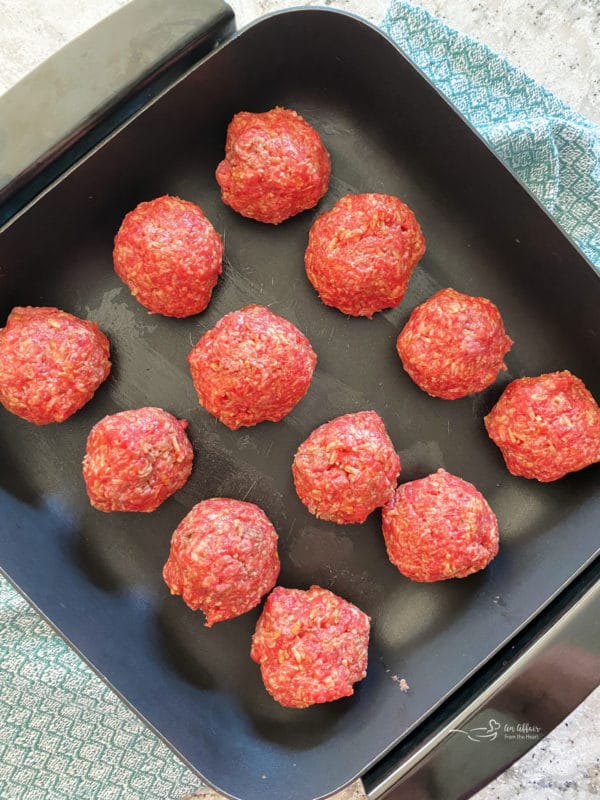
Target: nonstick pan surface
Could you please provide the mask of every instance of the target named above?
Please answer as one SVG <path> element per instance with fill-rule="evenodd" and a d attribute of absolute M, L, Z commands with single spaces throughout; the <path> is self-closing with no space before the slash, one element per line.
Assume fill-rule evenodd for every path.
<path fill-rule="evenodd" d="M 3 231 L 0 237 L 1 320 L 14 305 L 53 305 L 98 322 L 112 342 L 114 367 L 108 381 L 85 408 L 63 424 L 37 428 L 0 410 L 0 562 L 8 575 L 92 665 L 192 767 L 219 789 L 243 800 L 307 800 L 329 794 L 358 775 L 406 735 L 527 622 L 596 555 L 600 522 L 598 465 L 547 486 L 510 476 L 481 422 L 510 378 L 569 368 L 599 397 L 600 282 L 590 265 L 460 117 L 385 37 L 354 17 L 324 10 L 299 10 L 264 18 L 219 49 L 71 172 Z M 170 595 L 160 576 L 173 530 L 194 503 L 215 495 L 249 500 L 263 507 L 280 533 L 281 585 L 305 588 L 316 582 L 357 604 L 373 618 L 368 675 L 351 698 L 301 711 L 282 709 L 263 691 L 258 668 L 249 658 L 250 640 L 259 610 L 206 630 L 201 616 Z M 295 449 L 314 427 L 339 414 L 365 409 L 380 413 L 402 458 L 402 481 L 416 479 L 442 467 L 476 484 L 499 516 L 501 552 L 487 570 L 468 578 L 429 585 L 408 582 L 387 561 L 377 512 L 364 525 L 336 526 L 311 517 L 294 494 L 290 466 Z M 185 359 L 192 346 L 223 314 L 252 302 L 265 304 L 297 325 L 310 339 L 320 358 L 309 394 L 285 420 L 231 432 L 199 408 Z M 322 305 L 304 276 L 303 255 L 312 219 L 348 192 L 386 192 L 398 195 L 415 210 L 429 245 L 400 307 L 369 320 L 349 318 Z M 207 312 L 185 321 L 151 316 L 134 299 L 112 271 L 112 240 L 124 214 L 138 203 L 166 192 L 197 202 L 225 238 L 226 267 Z M 221 203 L 213 172 L 223 153 L 227 123 L 238 110 L 265 110 L 278 104 L 294 108 L 319 130 L 333 158 L 331 188 L 318 207 L 276 227 L 243 219 Z M 107 413 L 154 404 L 188 420 L 197 461 L 189 484 L 153 514 L 102 514 L 89 507 L 80 472 L 88 429 Z M 426 396 L 405 375 L 395 352 L 395 339 L 413 307 L 446 285 L 495 301 L 516 344 L 507 358 L 508 370 L 489 391 L 451 403 Z"/>

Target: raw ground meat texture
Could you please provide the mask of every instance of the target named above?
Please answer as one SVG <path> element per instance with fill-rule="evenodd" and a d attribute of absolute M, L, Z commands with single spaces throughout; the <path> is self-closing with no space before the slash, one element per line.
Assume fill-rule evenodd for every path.
<path fill-rule="evenodd" d="M 111 367 L 109 342 L 96 323 L 84 320 L 53 307 L 15 307 L 11 312 L 4 328 L 0 330 L 0 402 L 11 413 L 38 425 L 64 421 L 88 402 L 102 382 L 107 378 Z"/>
<path fill-rule="evenodd" d="M 407 323 L 397 339 L 397 350 L 405 370 L 420 388 L 432 396 L 444 399 L 457 399 L 485 389 L 495 381 L 499 371 L 505 369 L 504 358 L 514 342 L 506 335 L 500 312 L 494 304 L 486 298 L 469 296 L 448 288 L 438 292 L 413 310 Z"/>
<path fill-rule="evenodd" d="M 305 267 L 308 278 L 325 305 L 332 306 L 349 315 L 372 317 L 375 312 L 398 305 L 404 296 L 413 270 L 425 252 L 425 240 L 414 214 L 409 207 L 395 196 L 372 193 L 349 195 L 342 198 L 327 212 L 317 217 L 310 230 L 308 245 L 305 254 Z"/>
<path fill-rule="evenodd" d="M 259 664 L 264 685 L 269 694 L 284 707 L 305 708 L 313 704 L 328 702 L 354 694 L 353 684 L 366 676 L 370 627 L 370 618 L 356 606 L 331 592 L 317 586 L 311 586 L 308 591 L 276 587 L 267 599 L 252 640 L 251 658 Z"/>
<path fill-rule="evenodd" d="M 164 567 L 163 576 L 172 594 L 181 595 L 185 603 L 193 610 L 202 610 L 206 617 L 206 626 L 241 615 L 258 605 L 262 597 L 274 588 L 280 569 L 277 547 L 278 536 L 275 529 L 265 513 L 257 506 L 251 503 L 228 498 L 213 498 L 196 504 L 176 529 L 172 537 L 169 557 Z"/>
<path fill-rule="evenodd" d="M 266 420 L 276 422 L 286 416 L 308 391 L 317 358 L 307 338 L 289 321 L 275 314 L 264 306 L 250 305 L 226 315 L 201 338 L 188 356 L 192 378 L 201 405 L 230 429 L 235 430 L 242 426 L 252 426 Z"/>
<path fill-rule="evenodd" d="M 200 208 L 194 203 L 170 196 L 163 196 L 147 202 L 143 202 L 126 215 L 115 238 L 113 258 L 116 273 L 130 289 L 135 298 L 152 313 L 181 318 L 201 313 L 207 306 L 222 269 L 223 247 L 222 239 Z"/>
<path fill-rule="evenodd" d="M 276 224 L 307 209 L 314 207 L 327 190 L 331 171 L 329 155 L 315 129 L 293 110 L 277 107 L 262 113 L 241 112 L 235 115 L 227 129 L 225 158 L 217 167 L 216 178 L 221 190 L 223 202 L 242 215 L 266 223 Z"/>
<path fill-rule="evenodd" d="M 392 499 L 382 510 L 382 529 L 389 558 L 402 574 L 415 581 L 428 582 L 465 577 L 486 567 L 498 552 L 499 538 L 497 519 L 484 497 L 472 484 L 439 468 L 437 472 L 424 478 L 400 485 Z"/>
<path fill-rule="evenodd" d="M 193 451 L 186 433 L 187 421 L 178 419 L 160 408 L 147 407 L 121 412 L 104 417 L 92 429 L 88 437 L 83 464 L 83 475 L 91 505 L 101 511 L 130 511 L 151 512 L 185 484 L 191 474 L 193 458 Z"/>
<path fill-rule="evenodd" d="M 567 371 L 562 371 L 517 379 L 509 384 L 494 407 L 484 420 L 488 434 L 501 451 L 510 474 L 545 482 L 550 482 L 600 461 L 600 409 L 582 380 Z"/>
<path fill-rule="evenodd" d="M 342 524 L 364 522 L 368 515 L 389 501 L 394 492 L 400 472 L 400 460 L 388 435 L 383 421 L 375 411 L 365 411 L 340 416 L 317 428 L 298 448 L 292 466 L 294 482 L 298 496 L 311 513 L 320 518 Z"/>

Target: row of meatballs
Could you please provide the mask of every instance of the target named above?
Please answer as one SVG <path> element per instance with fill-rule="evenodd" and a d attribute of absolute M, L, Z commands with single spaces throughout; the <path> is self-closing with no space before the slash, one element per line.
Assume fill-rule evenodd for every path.
<path fill-rule="evenodd" d="M 352 694 L 354 683 L 365 676 L 370 620 L 360 609 L 318 586 L 305 591 L 274 587 L 278 577 L 277 533 L 263 511 L 253 504 L 223 497 L 197 503 L 175 531 L 163 575 L 171 591 L 205 614 L 207 625 L 245 613 L 269 593 L 253 638 L 251 655 L 259 664 L 267 691 L 284 706 L 302 707 Z M 340 416 L 315 430 L 297 450 L 292 467 L 297 494 L 313 515 L 342 524 L 360 522 L 382 506 L 382 529 L 390 561 L 407 577 L 424 582 L 465 576 L 485 567 L 498 551 L 498 525 L 492 510 L 474 486 L 444 471 L 396 487 L 401 464 L 381 418 L 373 411 Z M 250 306 L 226 315 L 202 337 L 188 358 L 201 405 L 232 429 L 283 418 L 308 391 L 317 358 L 307 338 L 288 321 L 261 306 Z M 400 303 L 413 270 L 425 251 L 425 240 L 413 212 L 397 198 L 380 194 L 347 195 L 313 222 L 305 255 L 306 274 L 324 302 L 348 315 L 367 316 Z M 7 409 L 37 424 L 64 420 L 89 400 L 110 371 L 109 342 L 97 326 L 54 308 L 15 308 L 0 335 L 0 400 Z M 153 312 L 183 318 L 205 310 L 222 269 L 223 241 L 197 205 L 169 196 L 139 205 L 126 216 L 115 239 L 114 268 L 141 304 Z M 216 173 L 224 202 L 246 217 L 275 224 L 316 204 L 328 188 L 331 167 L 319 134 L 294 111 L 277 108 L 263 114 L 237 113 L 227 131 L 226 156 Z M 548 482 L 600 460 L 600 410 L 581 381 L 566 371 L 512 381 L 485 421 L 489 434 L 500 447 L 510 472 Z M 184 422 L 157 408 L 142 408 L 105 417 L 90 432 L 82 469 L 91 504 L 101 510 L 151 511 L 183 485 L 191 473 L 193 454 Z M 442 290 L 413 311 L 396 344 L 404 369 L 431 396 L 455 400 L 493 384 L 512 344 L 497 308 L 488 299 L 471 297 L 449 288 Z"/>
<path fill-rule="evenodd" d="M 317 359 L 308 339 L 289 321 L 256 304 L 228 314 L 204 334 L 188 356 L 191 374 L 201 406 L 233 430 L 268 420 L 277 422 L 289 413 L 308 391 Z M 16 307 L 0 332 L 0 402 L 11 412 L 38 425 L 63 421 L 88 402 L 110 372 L 109 341 L 96 324 L 51 307 Z M 547 482 L 600 461 L 600 409 L 581 380 L 567 371 L 512 380 L 483 422 L 490 436 L 500 449 L 511 474 Z M 497 308 L 487 299 L 471 297 L 449 289 L 442 290 L 414 310 L 397 340 L 397 349 L 406 371 L 420 387 L 433 396 L 454 399 L 483 389 L 494 382 L 511 342 L 506 335 Z M 107 500 L 107 510 L 121 510 L 118 500 Z"/>

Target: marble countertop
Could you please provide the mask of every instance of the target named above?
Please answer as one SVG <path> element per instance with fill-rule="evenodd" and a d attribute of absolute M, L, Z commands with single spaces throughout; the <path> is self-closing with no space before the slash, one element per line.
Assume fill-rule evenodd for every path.
<path fill-rule="evenodd" d="M 421 6 L 444 19 L 449 25 L 482 41 L 517 65 L 584 115 L 600 125 L 600 4 L 596 0 L 421 0 Z M 557 728 L 500 777 L 476 795 L 476 800 L 553 800 L 591 800 L 600 796 L 600 692 L 599 688 Z M 128 0 L 16 0 L 0 0 L 0 95 L 56 50 L 104 16 L 126 4 Z M 240 27 L 266 12 L 301 4 L 283 0 L 231 0 Z M 321 0 L 307 5 L 324 5 L 350 10 L 377 24 L 382 17 L 388 0 Z M 336 800 L 356 800 L 365 796 L 359 783 L 336 796 Z M 213 800 L 222 796 L 200 787 L 195 797 Z"/>

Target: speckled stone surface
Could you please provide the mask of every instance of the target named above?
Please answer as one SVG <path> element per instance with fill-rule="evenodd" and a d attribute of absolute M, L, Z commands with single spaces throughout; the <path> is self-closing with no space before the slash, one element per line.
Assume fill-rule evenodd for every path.
<path fill-rule="evenodd" d="M 40 63 L 63 45 L 110 13 L 127 4 L 128 0 L 31 0 L 0 0 L 0 93 L 5 91 Z"/>
<path fill-rule="evenodd" d="M 365 800 L 365 793 L 360 782 L 356 783 L 331 797 L 331 800 Z M 203 788 L 191 795 L 188 795 L 181 800 L 226 800 L 223 796 L 204 786 Z M 285 800 L 285 798 L 280 799 Z"/>
<path fill-rule="evenodd" d="M 600 124 L 600 1 L 592 0 L 422 0 L 419 5 L 446 21 L 451 26 L 482 41 L 516 65 L 583 114 Z"/>
<path fill-rule="evenodd" d="M 357 782 L 346 789 L 331 796 L 331 800 L 365 800 L 366 796 L 361 783 Z M 219 794 L 208 788 L 204 787 L 192 795 L 188 795 L 181 800 L 225 800 L 224 796 Z M 280 799 L 285 800 L 285 798 Z"/>
<path fill-rule="evenodd" d="M 445 20 L 449 25 L 479 39 L 520 67 L 583 114 L 600 124 L 600 0 L 421 0 L 420 5 Z M 599 688 L 556 729 L 502 775 L 476 795 L 476 800 L 559 800 L 589 800 L 600 797 L 600 692 Z M 6 90 L 62 45 L 106 15 L 126 4 L 126 0 L 0 0 L 0 93 Z M 318 0 L 306 5 L 325 5 L 352 11 L 375 23 L 382 19 L 388 0 Z M 279 0 L 232 0 L 239 27 L 265 13 L 300 4 Z M 359 783 L 336 795 L 335 800 L 359 800 L 365 796 Z M 209 789 L 201 788 L 194 797 L 211 800 L 222 797 Z"/>

